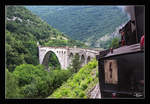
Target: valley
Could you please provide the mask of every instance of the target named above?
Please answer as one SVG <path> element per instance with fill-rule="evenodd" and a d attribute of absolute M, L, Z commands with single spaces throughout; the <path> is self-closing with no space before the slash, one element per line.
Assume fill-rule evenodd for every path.
<path fill-rule="evenodd" d="M 113 6 L 106 7 L 104 6 L 99 7 L 97 6 L 78 6 L 80 7 L 72 6 L 44 6 L 46 7 L 38 6 L 6 6 L 6 17 L 5 21 L 6 23 L 6 44 L 5 42 L 6 52 L 6 92 L 5 97 L 8 98 L 90 98 L 89 93 L 93 87 L 97 85 L 98 81 L 98 63 L 96 59 L 96 56 L 101 50 L 110 48 L 111 47 L 117 47 L 119 42 L 119 37 L 117 32 L 115 32 L 119 26 L 125 23 L 128 19 L 127 15 L 122 12 L 120 8 Z M 63 64 L 67 62 L 70 63 Z M 46 52 L 42 54 L 42 52 Z M 38 48 L 43 47 L 45 48 Z M 42 60 L 41 62 L 40 57 Z"/>

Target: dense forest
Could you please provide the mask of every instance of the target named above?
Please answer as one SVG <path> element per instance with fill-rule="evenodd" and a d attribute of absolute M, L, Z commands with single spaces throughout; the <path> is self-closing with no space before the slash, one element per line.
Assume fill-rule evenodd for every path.
<path fill-rule="evenodd" d="M 128 18 L 127 14 L 122 11 L 123 10 L 118 7 L 114 6 L 26 6 L 26 8 L 27 8 L 39 16 L 48 23 L 59 30 L 75 40 L 79 40 L 84 42 L 88 45 L 92 47 L 95 47 L 108 48 L 110 43 L 111 43 L 111 39 L 112 39 L 110 35 L 115 31 L 116 27 L 120 26 L 120 25 L 125 23 L 128 19 Z"/>
<path fill-rule="evenodd" d="M 37 43 L 38 43 L 43 46 L 73 46 L 82 47 L 86 47 L 84 44 L 78 41 L 73 40 L 49 25 L 37 16 L 33 14 L 28 10 L 24 7 L 20 6 L 8 6 L 6 10 L 6 57 L 7 67 L 9 71 L 13 71 L 16 66 L 24 63 L 36 65 L 38 64 L 38 48 Z"/>

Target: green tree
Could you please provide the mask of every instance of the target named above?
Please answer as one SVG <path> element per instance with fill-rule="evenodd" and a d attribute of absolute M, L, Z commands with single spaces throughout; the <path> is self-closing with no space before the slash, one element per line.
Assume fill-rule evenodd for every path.
<path fill-rule="evenodd" d="M 114 37 L 109 47 L 110 48 L 115 48 L 119 47 L 119 38 L 116 37 L 115 39 Z"/>
<path fill-rule="evenodd" d="M 6 89 L 5 90 L 6 98 L 17 98 L 22 97 L 19 93 L 18 81 L 17 80 L 14 75 L 10 72 L 9 73 L 8 69 L 6 69 Z"/>
<path fill-rule="evenodd" d="M 54 69 L 60 70 L 61 68 L 59 61 L 56 55 L 54 54 L 56 53 L 51 52 L 49 58 L 49 64 L 48 62 L 50 69 L 56 70 Z"/>
<path fill-rule="evenodd" d="M 50 72 L 47 71 L 44 67 L 45 66 L 39 65 L 35 66 L 30 64 L 23 64 L 21 65 L 16 67 L 14 71 L 13 70 L 13 75 L 15 76 L 18 81 L 18 85 L 20 90 L 20 94 L 24 96 L 24 98 L 43 98 L 48 96 L 49 95 L 65 81 L 71 76 L 71 74 L 69 70 L 50 70 Z"/>
<path fill-rule="evenodd" d="M 72 74 L 73 73 L 77 73 L 81 67 L 81 63 L 80 59 L 79 54 L 75 54 L 75 55 L 72 60 L 71 69 Z"/>

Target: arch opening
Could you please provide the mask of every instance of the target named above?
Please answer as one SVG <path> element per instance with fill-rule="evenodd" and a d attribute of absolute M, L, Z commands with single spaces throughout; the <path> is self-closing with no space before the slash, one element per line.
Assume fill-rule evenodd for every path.
<path fill-rule="evenodd" d="M 54 70 L 57 69 L 61 69 L 61 65 L 56 54 L 54 52 L 50 51 L 49 52 L 48 51 L 44 57 L 42 64 L 46 67 L 46 69 L 50 70 L 50 69 Z"/>
<path fill-rule="evenodd" d="M 84 66 L 85 64 L 85 58 L 83 54 L 81 57 L 81 66 Z"/>
<path fill-rule="evenodd" d="M 91 59 L 89 55 L 87 59 L 87 65 L 88 63 Z"/>
<path fill-rule="evenodd" d="M 69 58 L 69 65 L 73 64 L 72 63 L 73 57 L 73 53 L 70 53 Z"/>

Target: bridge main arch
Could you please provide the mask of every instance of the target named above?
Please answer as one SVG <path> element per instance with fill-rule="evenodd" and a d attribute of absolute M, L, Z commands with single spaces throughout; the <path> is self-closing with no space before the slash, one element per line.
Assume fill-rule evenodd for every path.
<path fill-rule="evenodd" d="M 60 60 L 59 61 L 58 56 L 52 51 L 48 51 L 45 55 L 43 59 L 42 65 L 43 64 L 46 68 L 47 69 L 50 70 L 52 68 L 51 66 L 50 69 L 49 68 L 49 62 L 50 60 L 51 64 L 53 64 L 54 67 L 56 64 L 59 64 L 61 67 Z M 53 62 L 49 59 L 51 58 L 53 58 L 49 56 L 52 56 L 52 55 L 56 55 L 54 56 L 53 57 L 56 57 L 56 59 L 52 61 L 56 61 L 56 62 L 51 63 Z M 58 63 L 57 62 L 58 60 Z"/>
<path fill-rule="evenodd" d="M 49 47 L 39 47 L 39 58 L 40 64 L 44 64 L 42 65 L 46 66 L 47 70 L 48 68 L 48 59 L 51 52 L 55 54 L 60 64 L 61 68 L 62 69 L 66 69 L 67 67 L 67 60 L 68 62 L 67 57 L 67 50 L 63 48 L 59 48 Z"/>

